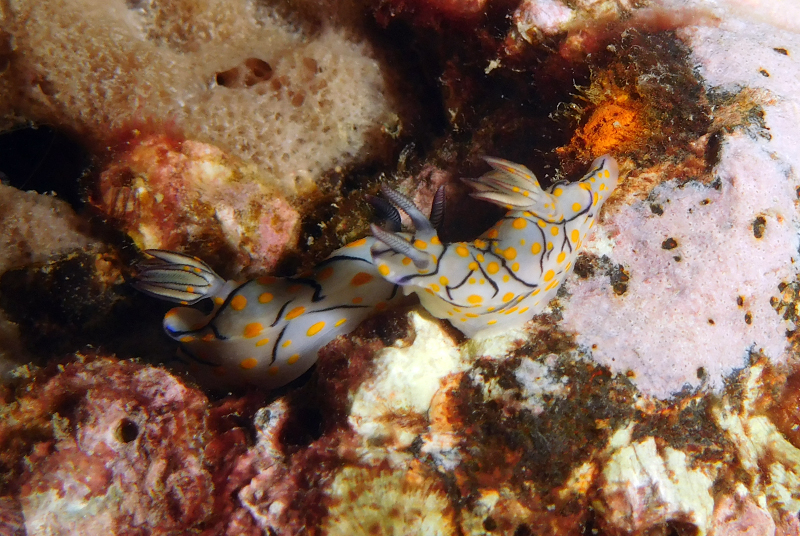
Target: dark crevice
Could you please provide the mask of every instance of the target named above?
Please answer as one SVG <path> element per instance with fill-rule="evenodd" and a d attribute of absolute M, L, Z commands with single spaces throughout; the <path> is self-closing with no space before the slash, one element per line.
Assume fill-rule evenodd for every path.
<path fill-rule="evenodd" d="M 3 183 L 25 191 L 35 191 L 42 194 L 53 192 L 77 210 L 83 206 L 81 186 L 81 179 L 91 167 L 91 158 L 86 149 L 70 137 L 48 126 L 34 127 L 29 126 L 0 133 L 0 179 Z"/>

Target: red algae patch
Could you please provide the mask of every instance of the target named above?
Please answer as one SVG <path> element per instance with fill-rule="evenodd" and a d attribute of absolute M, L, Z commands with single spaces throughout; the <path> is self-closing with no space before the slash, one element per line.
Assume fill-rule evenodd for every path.
<path fill-rule="evenodd" d="M 768 414 L 777 427 L 783 434 L 796 448 L 800 448 L 800 405 L 798 405 L 798 399 L 800 399 L 800 371 L 797 371 L 786 378 L 781 395 L 769 409 Z"/>
<path fill-rule="evenodd" d="M 277 191 L 264 185 L 255 166 L 245 163 L 215 146 L 191 140 L 181 140 L 161 134 L 144 134 L 125 143 L 98 178 L 91 196 L 92 204 L 131 237 L 140 249 L 187 250 L 212 262 L 224 257 L 226 266 L 237 273 L 269 271 L 274 268 L 284 251 L 296 244 L 299 215 Z"/>

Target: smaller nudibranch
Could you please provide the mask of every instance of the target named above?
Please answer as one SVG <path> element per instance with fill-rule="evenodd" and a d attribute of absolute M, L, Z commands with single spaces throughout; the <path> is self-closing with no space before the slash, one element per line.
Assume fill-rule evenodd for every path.
<path fill-rule="evenodd" d="M 169 310 L 164 319 L 164 329 L 169 336 L 180 343 L 184 351 L 194 362 L 209 368 L 224 385 L 256 385 L 268 388 L 279 387 L 300 376 L 316 362 L 318 350 L 339 335 L 350 331 L 375 310 L 381 310 L 398 295 L 397 287 L 380 276 L 371 261 L 372 236 L 351 243 L 335 251 L 306 277 L 280 278 L 265 276 L 242 284 L 223 280 L 204 261 L 178 253 L 158 250 L 146 250 L 151 259 L 139 264 L 139 272 L 133 284 L 137 289 L 152 296 L 185 305 Z M 209 298 L 213 306 L 209 314 L 188 306 L 195 304 Z"/>
<path fill-rule="evenodd" d="M 595 159 L 588 174 L 575 183 L 556 183 L 547 190 L 541 188 L 533 173 L 526 167 L 496 158 L 484 158 L 493 170 L 479 178 L 466 181 L 476 190 L 471 196 L 508 208 L 509 212 L 496 224 L 474 241 L 442 244 L 435 229 L 413 204 L 395 192 L 384 191 L 385 195 L 409 215 L 415 228 L 415 234 L 389 232 L 372 225 L 373 234 L 377 240 L 371 247 L 372 259 L 379 273 L 388 280 L 403 287 L 405 294 L 416 293 L 422 305 L 435 317 L 450 320 L 453 325 L 469 337 L 485 332 L 519 326 L 543 311 L 573 267 L 576 257 L 602 206 L 616 186 L 618 179 L 618 166 L 613 158 L 607 155 Z"/>

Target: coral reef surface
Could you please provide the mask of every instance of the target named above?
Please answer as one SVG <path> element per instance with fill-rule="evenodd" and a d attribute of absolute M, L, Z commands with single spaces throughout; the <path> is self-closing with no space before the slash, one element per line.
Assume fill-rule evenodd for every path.
<path fill-rule="evenodd" d="M 676 0 L 529 0 L 496 2 L 444 0 L 123 2 L 13 0 L 0 5 L 0 111 L 7 126 L 22 119 L 49 123 L 75 136 L 95 157 L 74 212 L 58 200 L 1 185 L 0 306 L 10 321 L 0 351 L 20 364 L 0 387 L 0 534 L 160 534 L 291 535 L 378 534 L 610 536 L 800 536 L 800 342 L 798 338 L 800 194 L 798 147 L 800 29 L 795 2 Z M 447 194 L 441 242 L 475 239 L 503 215 L 471 197 L 457 178 L 485 174 L 487 154 L 530 167 L 544 186 L 580 177 L 594 158 L 609 152 L 620 163 L 620 179 L 555 300 L 524 326 L 470 339 L 411 299 L 381 310 L 319 350 L 316 367 L 278 391 L 199 389 L 191 376 L 166 371 L 173 346 L 158 330 L 166 307 L 134 293 L 124 282 L 141 247 L 167 247 L 202 255 L 228 278 L 266 269 L 291 276 L 369 231 L 368 197 L 386 182 L 427 208 L 441 185 Z M 404 109 L 422 110 L 412 125 L 398 119 Z"/>
<path fill-rule="evenodd" d="M 186 386 L 161 369 L 107 359 L 84 358 L 42 374 L 10 403 L 3 403 L 0 431 L 4 488 L 12 481 L 27 534 L 162 534 L 194 527 L 218 534 L 220 516 L 232 510 L 226 487 L 237 481 L 230 461 L 243 452 L 246 435 L 235 423 L 241 405 L 211 407 L 205 395 Z"/>
<path fill-rule="evenodd" d="M 577 332 L 577 342 L 591 348 L 593 357 L 613 370 L 632 373 L 639 388 L 663 398 L 685 385 L 720 387 L 727 374 L 744 365 L 750 352 L 763 352 L 779 363 L 788 358 L 786 332 L 796 330 L 795 317 L 779 314 L 774 305 L 784 287 L 797 278 L 798 235 L 797 192 L 800 181 L 795 171 L 800 163 L 791 147 L 799 106 L 793 80 L 799 66 L 779 50 L 798 49 L 800 40 L 796 34 L 747 25 L 734 20 L 714 27 L 688 28 L 682 31 L 707 90 L 717 98 L 745 91 L 752 95 L 758 115 L 739 124 L 723 125 L 725 114 L 737 113 L 738 104 L 719 105 L 709 133 L 716 148 L 708 180 L 685 184 L 680 181 L 664 181 L 644 198 L 616 211 L 606 220 L 605 231 L 594 252 L 623 267 L 628 279 L 625 292 L 613 292 L 610 278 L 575 279 L 570 287 L 571 299 L 564 310 L 564 328 Z"/>

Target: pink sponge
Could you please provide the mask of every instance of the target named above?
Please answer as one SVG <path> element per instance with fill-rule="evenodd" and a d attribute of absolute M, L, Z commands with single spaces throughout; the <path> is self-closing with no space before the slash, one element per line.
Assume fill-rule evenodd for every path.
<path fill-rule="evenodd" d="M 670 181 L 656 188 L 650 200 L 636 202 L 609 214 L 607 225 L 614 243 L 610 258 L 613 264 L 621 264 L 630 277 L 625 293 L 618 295 L 612 291 L 609 277 L 599 275 L 587 280 L 569 279 L 568 289 L 572 296 L 564 309 L 564 328 L 577 333 L 577 342 L 589 349 L 596 360 L 618 372 L 630 372 L 639 389 L 663 398 L 687 385 L 698 386 L 704 378 L 712 388 L 721 387 L 723 376 L 746 364 L 750 351 L 762 352 L 776 361 L 785 359 L 786 330 L 794 327 L 773 309 L 770 299 L 780 294 L 779 284 L 792 282 L 796 276 L 798 238 L 793 220 L 795 192 L 768 154 L 761 149 L 758 142 L 744 135 L 734 135 L 724 144 L 717 172 L 719 188 L 690 183 L 680 188 Z"/>

